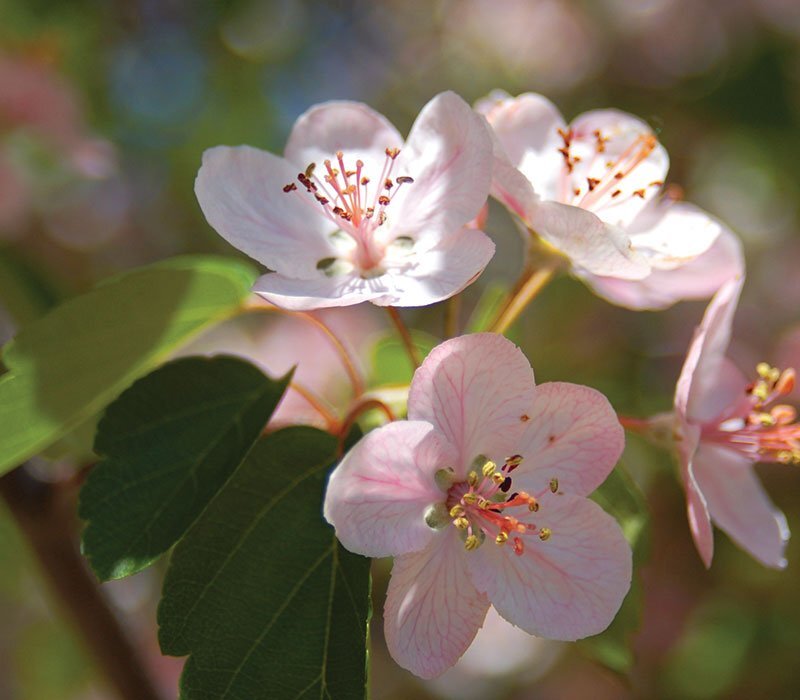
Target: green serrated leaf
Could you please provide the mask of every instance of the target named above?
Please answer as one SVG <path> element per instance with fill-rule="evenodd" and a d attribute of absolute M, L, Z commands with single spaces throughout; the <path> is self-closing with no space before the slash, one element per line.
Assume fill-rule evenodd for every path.
<path fill-rule="evenodd" d="M 326 476 L 335 458 L 337 443 L 333 436 L 310 427 L 287 428 L 262 438 L 173 552 L 158 613 L 160 646 L 167 655 L 189 655 L 181 681 L 181 697 L 185 700 L 258 700 L 262 698 L 334 698 L 338 700 L 362 700 L 366 693 L 366 649 L 369 602 L 369 560 L 345 551 L 320 515 Z"/>
<path fill-rule="evenodd" d="M 252 267 L 239 261 L 209 257 L 184 257 L 132 271 L 65 303 L 23 329 L 16 338 L 3 348 L 3 361 L 9 371 L 0 378 L 0 475 L 42 450 L 96 414 L 134 380 L 162 361 L 180 344 L 209 325 L 234 313 L 248 293 L 254 274 Z"/>
<path fill-rule="evenodd" d="M 650 529 L 649 510 L 644 496 L 634 481 L 622 466 L 618 465 L 591 497 L 618 521 L 633 551 L 634 569 L 638 568 L 649 556 Z M 630 639 L 641 625 L 642 587 L 638 577 L 635 573 L 631 588 L 613 622 L 603 633 L 578 642 L 586 653 L 617 673 L 627 673 L 635 662 Z"/>
<path fill-rule="evenodd" d="M 176 543 L 243 459 L 267 423 L 288 385 L 289 377 L 272 382 L 249 363 L 230 357 L 203 358 L 189 357 L 169 363 L 134 384 L 110 405 L 99 426 L 94 451 L 105 458 L 91 472 L 81 492 L 79 514 L 87 523 L 82 542 L 85 553 L 100 580 L 122 578 L 143 569 Z"/>

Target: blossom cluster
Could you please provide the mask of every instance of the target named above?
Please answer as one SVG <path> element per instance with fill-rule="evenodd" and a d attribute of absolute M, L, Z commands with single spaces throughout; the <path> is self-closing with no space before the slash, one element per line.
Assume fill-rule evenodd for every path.
<path fill-rule="evenodd" d="M 264 309 L 281 319 L 265 337 L 238 342 L 240 355 L 273 357 L 266 369 L 283 372 L 299 356 L 301 365 L 279 419 L 316 424 L 344 435 L 366 408 L 381 407 L 389 421 L 365 434 L 343 457 L 330 476 L 323 512 L 346 549 L 370 557 L 395 557 L 384 613 L 388 649 L 398 663 L 421 677 L 435 677 L 454 664 L 471 644 L 490 607 L 525 632 L 552 639 L 575 640 L 604 631 L 614 618 L 632 583 L 632 553 L 618 522 L 588 497 L 613 470 L 625 446 L 622 423 L 606 398 L 593 388 L 560 382 L 536 385 L 529 361 L 503 334 L 552 274 L 566 271 L 611 303 L 634 310 L 665 308 L 681 300 L 713 298 L 691 344 L 677 386 L 673 411 L 647 420 L 621 419 L 624 425 L 669 442 L 678 458 L 690 528 L 703 562 L 710 567 L 713 551 L 712 521 L 765 566 L 783 567 L 788 528 L 753 473 L 753 462 L 800 463 L 800 433 L 793 408 L 776 401 L 792 392 L 795 373 L 760 363 L 754 381 L 746 379 L 726 356 L 735 310 L 744 279 L 744 262 L 739 239 L 715 217 L 686 202 L 667 183 L 669 158 L 652 127 L 634 116 L 610 109 L 587 112 L 568 123 L 549 100 L 534 93 L 514 97 L 497 91 L 471 107 L 453 92 L 437 95 L 423 108 L 405 139 L 386 118 L 362 103 L 331 102 L 313 107 L 295 122 L 282 157 L 246 146 L 220 146 L 206 151 L 195 186 L 204 216 L 223 238 L 267 268 L 254 287 Z M 350 307 L 365 301 L 387 309 L 414 361 L 414 344 L 394 307 L 426 306 L 452 298 L 482 274 L 496 248 L 485 231 L 485 205 L 490 196 L 507 208 L 523 237 L 526 254 L 521 279 L 488 332 L 449 338 L 433 349 L 416 370 L 410 385 L 393 391 L 408 419 L 397 420 L 384 390 L 365 391 L 359 367 L 370 326 Z M 232 350 L 229 336 L 201 339 L 192 351 Z M 349 373 L 354 396 L 350 402 L 325 388 Z"/>

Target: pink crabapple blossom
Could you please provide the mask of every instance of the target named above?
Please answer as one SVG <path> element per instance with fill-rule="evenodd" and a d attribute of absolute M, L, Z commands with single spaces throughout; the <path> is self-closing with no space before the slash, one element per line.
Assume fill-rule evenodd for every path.
<path fill-rule="evenodd" d="M 553 639 L 574 640 L 601 632 L 610 624 L 631 584 L 631 551 L 617 522 L 586 496 L 604 481 L 623 450 L 624 434 L 605 396 L 587 387 L 557 382 L 536 386 L 530 365 L 520 349 L 500 335 L 481 333 L 454 338 L 436 347 L 415 373 L 409 392 L 407 421 L 392 422 L 367 434 L 349 451 L 331 475 L 323 511 L 346 549 L 370 557 L 395 556 L 384 612 L 386 642 L 394 660 L 420 677 L 436 677 L 454 664 L 472 642 L 491 604 L 507 620 L 531 634 Z"/>
<path fill-rule="evenodd" d="M 725 283 L 712 300 L 690 346 L 676 388 L 674 418 L 666 417 L 674 425 L 683 481 L 687 496 L 687 509 L 690 527 L 697 548 L 705 565 L 710 567 L 713 556 L 712 521 L 741 547 L 766 566 L 784 568 L 784 550 L 789 534 L 784 516 L 772 503 L 755 474 L 753 464 L 757 462 L 800 463 L 800 426 L 795 422 L 796 412 L 792 407 L 775 403 L 793 390 L 795 374 L 792 369 L 781 371 L 764 363 L 758 364 L 755 381 L 749 381 L 726 355 L 731 336 L 732 323 L 743 282 L 741 277 Z M 652 424 L 663 424 L 665 417 L 656 417 Z"/>
<path fill-rule="evenodd" d="M 208 222 L 230 243 L 272 270 L 257 280 L 253 290 L 280 307 L 303 310 L 371 301 L 377 305 L 422 306 L 438 302 L 459 292 L 479 275 L 494 254 L 494 244 L 483 232 L 465 227 L 479 213 L 489 194 L 492 165 L 492 140 L 482 119 L 458 96 L 448 91 L 433 98 L 420 112 L 405 143 L 391 122 L 362 103 L 330 102 L 313 107 L 297 119 L 287 142 L 284 158 L 247 146 L 213 148 L 205 152 L 196 183 L 196 194 Z"/>
<path fill-rule="evenodd" d="M 595 110 L 579 115 L 569 126 L 554 105 L 541 95 L 528 93 L 514 98 L 499 91 L 480 101 L 476 109 L 487 117 L 495 137 L 495 164 L 492 194 L 520 219 L 526 230 L 534 233 L 548 253 L 568 262 L 572 273 L 584 281 L 595 293 L 613 303 L 633 309 L 661 309 L 683 299 L 709 298 L 724 282 L 744 269 L 739 240 L 721 223 L 694 205 L 677 201 L 672 190 L 663 188 L 670 159 L 651 128 L 639 118 L 613 109 Z"/>

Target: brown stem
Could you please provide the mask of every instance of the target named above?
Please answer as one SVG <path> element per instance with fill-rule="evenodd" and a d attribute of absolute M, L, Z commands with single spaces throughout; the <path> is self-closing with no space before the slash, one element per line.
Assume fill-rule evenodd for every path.
<path fill-rule="evenodd" d="M 419 354 L 409 331 L 396 308 L 388 305 L 386 309 L 399 335 L 414 368 L 418 368 L 420 364 L 420 359 Z"/>
<path fill-rule="evenodd" d="M 339 454 L 343 454 L 344 443 L 349 433 L 359 416 L 368 411 L 374 409 L 382 411 L 390 423 L 398 419 L 390 407 L 383 402 L 377 399 L 367 399 L 353 408 L 348 414 L 344 420 L 339 430 Z"/>
<path fill-rule="evenodd" d="M 74 536 L 74 526 L 71 501 L 65 502 L 58 486 L 38 480 L 29 474 L 23 466 L 0 478 L 0 493 L 39 562 L 45 579 L 53 594 L 70 617 L 98 665 L 121 700 L 164 700 L 146 674 L 140 655 L 115 615 L 80 554 Z"/>
<path fill-rule="evenodd" d="M 546 285 L 555 273 L 555 268 L 545 267 L 534 272 L 529 276 L 508 301 L 496 318 L 491 327 L 491 331 L 497 333 L 503 333 L 514 323 L 525 308 L 532 300 Z"/>
<path fill-rule="evenodd" d="M 459 331 L 459 318 L 461 307 L 461 295 L 458 294 L 447 300 L 444 312 L 444 336 L 446 339 L 456 337 Z"/>

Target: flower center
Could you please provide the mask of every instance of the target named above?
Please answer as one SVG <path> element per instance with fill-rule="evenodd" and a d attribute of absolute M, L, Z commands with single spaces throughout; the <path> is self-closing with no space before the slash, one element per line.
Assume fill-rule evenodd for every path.
<path fill-rule="evenodd" d="M 558 150 L 564 160 L 561 197 L 564 203 L 596 212 L 622 203 L 636 197 L 646 200 L 664 184 L 660 181 L 653 181 L 643 187 L 641 178 L 632 185 L 628 184 L 635 178 L 629 177 L 650 155 L 659 143 L 653 133 L 641 133 L 616 156 L 609 155 L 618 140 L 629 138 L 629 132 L 602 132 L 599 128 L 590 133 L 577 133 L 571 128 L 567 130 L 557 129 L 564 144 Z"/>
<path fill-rule="evenodd" d="M 446 507 L 453 526 L 457 528 L 464 542 L 466 551 L 474 551 L 490 536 L 499 547 L 510 541 L 515 555 L 523 555 L 525 546 L 525 538 L 536 537 L 542 541 L 548 540 L 553 532 L 548 528 L 539 526 L 530 520 L 540 508 L 539 500 L 543 494 L 533 495 L 523 492 L 513 492 L 511 472 L 522 462 L 522 456 L 516 455 L 507 458 L 501 467 L 482 456 L 476 458 L 474 465 L 479 468 L 470 472 L 466 481 L 458 482 L 450 487 L 447 494 Z M 555 494 L 558 490 L 558 479 L 551 479 L 549 490 Z"/>
<path fill-rule="evenodd" d="M 387 148 L 379 178 L 373 183 L 361 159 L 347 165 L 343 151 L 335 153 L 335 161 L 326 158 L 321 169 L 313 162 L 297 176 L 297 183 L 292 182 L 282 187 L 285 193 L 300 197 L 303 202 L 318 211 L 321 206 L 323 215 L 337 226 L 330 238 L 341 251 L 340 257 L 323 258 L 316 267 L 329 276 L 356 269 L 366 278 L 383 272 L 378 268 L 391 244 L 405 251 L 413 246 L 413 240 L 404 235 L 393 241 L 381 230 L 388 218 L 387 209 L 402 186 L 414 182 L 411 177 L 401 175 L 392 179 L 395 162 L 400 152 L 399 148 Z"/>
<path fill-rule="evenodd" d="M 747 387 L 746 406 L 741 415 L 724 420 L 704 435 L 706 439 L 732 447 L 754 461 L 777 462 L 788 464 L 800 464 L 800 424 L 796 423 L 797 413 L 793 407 L 775 402 L 792 391 L 795 383 L 795 370 L 790 368 L 782 371 L 763 362 L 756 365 L 757 379 Z"/>

